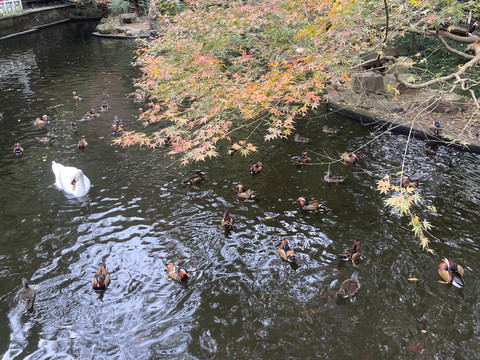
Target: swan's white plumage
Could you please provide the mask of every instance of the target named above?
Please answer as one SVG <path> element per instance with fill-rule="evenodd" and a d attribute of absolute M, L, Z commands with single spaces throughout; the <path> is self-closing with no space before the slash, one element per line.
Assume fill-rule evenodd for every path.
<path fill-rule="evenodd" d="M 91 186 L 90 181 L 83 173 L 82 170 L 78 169 L 74 167 L 67 167 L 53 161 L 52 162 L 52 170 L 55 176 L 55 185 L 64 191 L 76 197 L 80 197 L 85 196 L 88 192 Z M 71 182 L 75 179 L 76 183 L 75 189 Z"/>

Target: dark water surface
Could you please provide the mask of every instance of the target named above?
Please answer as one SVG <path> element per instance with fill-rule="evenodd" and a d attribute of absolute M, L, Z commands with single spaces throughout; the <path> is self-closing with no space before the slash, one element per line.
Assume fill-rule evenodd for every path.
<path fill-rule="evenodd" d="M 135 121 L 138 105 L 128 95 L 138 71 L 131 65 L 135 43 L 91 37 L 93 23 L 71 23 L 0 43 L 0 111 L 5 114 L 0 126 L 0 211 L 0 352 L 4 359 L 70 358 L 74 359 L 259 358 L 381 359 L 385 358 L 476 359 L 480 350 L 480 309 L 478 221 L 480 175 L 478 155 L 458 152 L 447 148 L 428 149 L 423 141 L 414 140 L 406 164 L 408 171 L 421 179 L 421 193 L 427 203 L 437 206 L 438 216 L 423 214 L 434 225 L 432 243 L 436 256 L 421 251 L 406 221 L 390 215 L 374 183 L 390 168 L 399 169 L 406 137 L 389 134 L 359 149 L 360 163 L 354 168 L 337 163 L 331 166 L 334 172 L 348 177 L 344 184 L 332 185 L 323 182 L 326 165 L 295 166 L 290 159 L 306 148 L 287 139 L 263 144 L 260 134 L 254 136 L 260 145 L 259 153 L 247 158 L 223 155 L 217 159 L 183 168 L 176 165 L 163 149 L 153 151 L 138 147 L 122 148 L 112 145 L 110 125 L 117 114 L 131 130 L 142 128 Z M 331 156 L 358 148 L 374 138 L 370 130 L 348 120 L 320 114 L 298 122 L 298 132 L 315 140 L 306 147 L 315 162 L 325 153 Z M 87 199 L 72 199 L 53 186 L 52 160 L 82 169 L 93 183 Z M 358 268 L 362 288 L 353 301 L 340 301 L 332 295 L 355 270 L 351 264 L 340 263 L 337 256 L 356 239 L 361 241 L 362 258 Z M 438 264 L 445 255 L 464 265 L 466 286 L 462 291 L 439 283 Z M 92 292 L 90 280 L 102 261 L 112 273 L 111 287 L 103 294 Z M 165 265 L 172 261 L 186 266 L 194 278 L 186 286 L 165 279 Z M 24 275 L 38 292 L 33 313 L 29 313 L 16 301 Z M 297 254 L 298 268 L 282 261 L 276 252 L 282 236 L 288 237 Z M 320 200 L 324 209 L 311 215 L 298 210 L 295 199 L 302 195 Z M 237 227 L 227 236 L 218 228 L 225 204 L 229 206 Z M 233 189 L 239 181 L 258 192 L 255 201 L 239 202 Z M 91 106 L 98 108 L 105 98 L 113 108 L 94 120 L 78 122 Z M 90 143 L 86 153 L 75 151 L 78 138 L 68 131 L 72 119 Z M 181 182 L 199 168 L 205 171 L 208 179 L 198 186 L 186 187 Z M 34 128 L 32 119 L 45 113 L 54 120 L 48 128 Z M 248 173 L 250 162 L 260 160 L 266 165 L 263 173 L 254 178 Z M 338 135 L 328 137 L 321 130 L 324 124 L 341 129 Z M 41 144 L 36 138 L 50 132 L 56 137 L 50 145 Z M 14 142 L 20 142 L 26 153 L 19 158 L 12 154 Z M 71 95 L 74 90 L 85 97 L 83 103 L 75 104 Z"/>

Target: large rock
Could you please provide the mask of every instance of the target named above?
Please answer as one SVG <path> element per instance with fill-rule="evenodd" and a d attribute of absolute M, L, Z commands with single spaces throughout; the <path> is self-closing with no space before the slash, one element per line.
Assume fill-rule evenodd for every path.
<path fill-rule="evenodd" d="M 352 74 L 352 90 L 357 93 L 371 93 L 371 92 L 379 94 L 385 94 L 385 89 L 383 77 L 381 73 L 374 71 L 367 71 L 369 72 L 356 73 Z"/>

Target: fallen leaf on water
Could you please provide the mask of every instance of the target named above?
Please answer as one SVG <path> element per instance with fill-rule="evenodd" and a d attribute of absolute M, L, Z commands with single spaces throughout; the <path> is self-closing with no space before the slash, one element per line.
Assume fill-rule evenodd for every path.
<path fill-rule="evenodd" d="M 21 119 L 16 120 L 19 122 L 21 122 Z"/>
<path fill-rule="evenodd" d="M 265 220 L 269 220 L 274 218 L 270 216 L 269 216 L 264 217 Z"/>
<path fill-rule="evenodd" d="M 422 328 L 421 333 L 425 334 L 426 332 L 427 334 L 427 330 L 423 329 Z"/>
<path fill-rule="evenodd" d="M 406 280 L 413 281 L 419 281 L 419 279 L 414 277 L 411 277 Z"/>
<path fill-rule="evenodd" d="M 427 251 L 431 253 L 432 255 L 436 255 L 436 252 L 432 249 L 428 248 Z"/>

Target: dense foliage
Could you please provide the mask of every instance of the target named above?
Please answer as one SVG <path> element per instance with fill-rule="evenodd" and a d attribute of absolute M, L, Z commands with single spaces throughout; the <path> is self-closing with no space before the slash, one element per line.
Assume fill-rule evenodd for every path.
<path fill-rule="evenodd" d="M 149 133 L 127 133 L 115 142 L 128 146 L 134 143 L 156 147 L 172 141 L 171 153 L 182 154 L 182 163 L 201 160 L 217 155 L 216 142 L 231 135 L 236 141 L 233 146 L 244 155 L 256 149 L 254 145 L 238 138 L 237 129 L 258 129 L 264 131 L 266 141 L 291 135 L 297 118 L 318 107 L 325 99 L 325 84 L 340 81 L 348 81 L 351 67 L 363 61 L 360 55 L 369 52 L 380 57 L 388 43 L 404 35 L 409 28 L 422 29 L 435 28 L 444 23 L 447 16 L 450 22 L 465 20 L 465 10 L 469 4 L 455 1 L 369 1 L 351 0 L 319 1 L 271 0 L 246 2 L 240 1 L 206 0 L 187 2 L 188 6 L 182 11 L 165 12 L 159 23 L 164 34 L 157 40 L 144 43 L 138 50 L 137 62 L 141 67 L 144 76 L 137 82 L 139 96 L 149 100 L 150 109 L 139 117 L 145 125 L 157 123 Z M 178 8 L 175 0 L 159 2 L 163 5 Z"/>

